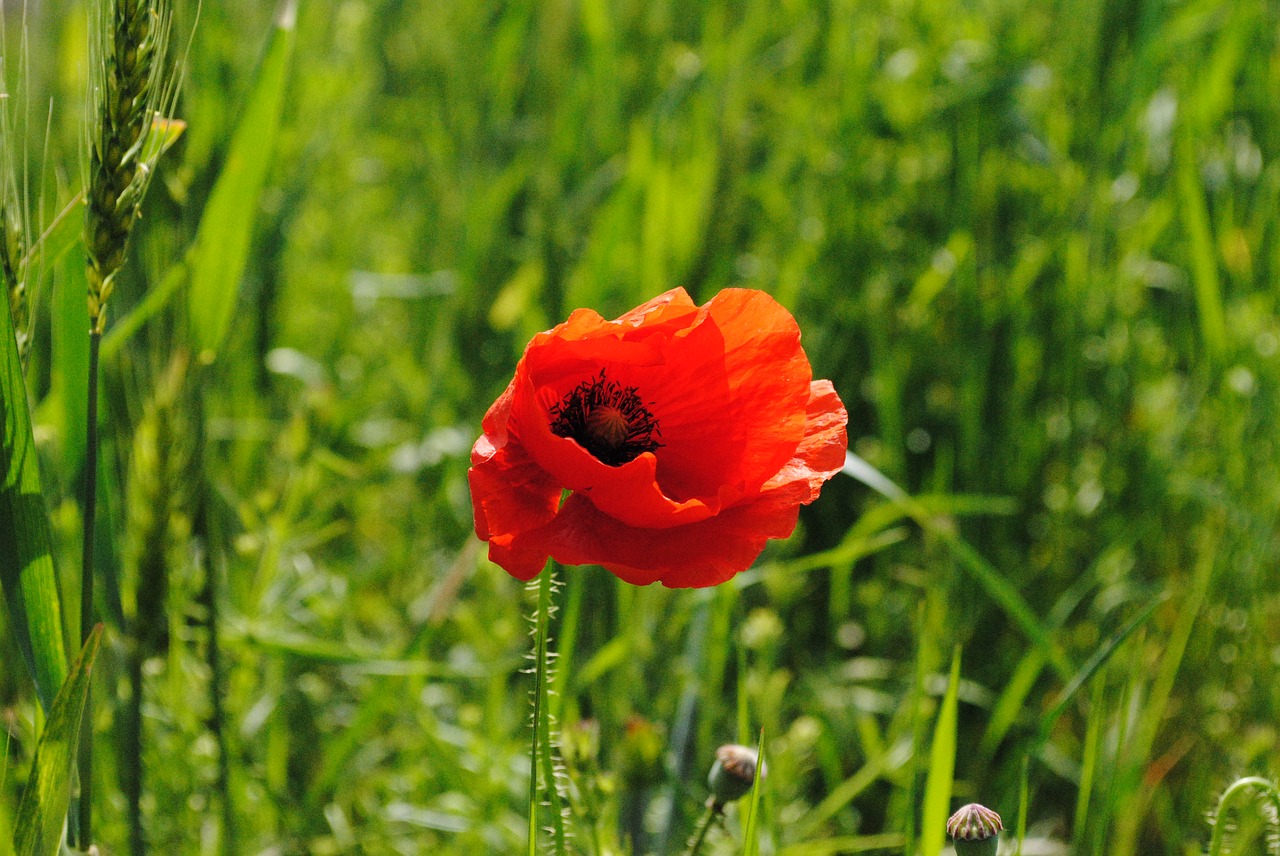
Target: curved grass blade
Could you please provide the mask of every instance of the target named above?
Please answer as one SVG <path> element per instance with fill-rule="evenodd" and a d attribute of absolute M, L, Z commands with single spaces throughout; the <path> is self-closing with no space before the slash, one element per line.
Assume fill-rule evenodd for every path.
<path fill-rule="evenodd" d="M 35 683 L 42 706 L 49 710 L 66 676 L 66 656 L 63 637 L 60 601 L 50 545 L 49 523 L 41 486 L 26 389 L 16 344 L 12 318 L 7 302 L 0 312 L 0 425 L 4 431 L 0 439 L 0 581 L 16 641 Z"/>
<path fill-rule="evenodd" d="M 232 140 L 225 167 L 216 182 L 198 228 L 196 240 L 191 253 L 190 314 L 196 347 L 202 358 L 211 362 L 229 329 L 241 277 L 247 261 L 256 213 L 276 144 L 296 31 L 296 0 L 285 0 L 276 19 L 276 26 L 264 60 Z"/>
<path fill-rule="evenodd" d="M 24 790 L 18 812 L 15 836 L 15 856 L 57 856 L 60 847 L 62 826 L 66 818 L 71 796 L 72 773 L 78 748 L 81 719 L 90 687 L 90 679 L 102 633 L 102 625 L 98 624 L 90 634 L 66 681 L 54 701 L 37 747 L 31 778 Z"/>
<path fill-rule="evenodd" d="M 930 764 L 924 798 L 920 851 L 923 856 L 940 856 L 944 844 L 946 822 L 949 814 L 957 741 L 958 696 L 961 656 L 958 646 L 953 653 L 949 682 L 937 717 L 930 754 Z"/>

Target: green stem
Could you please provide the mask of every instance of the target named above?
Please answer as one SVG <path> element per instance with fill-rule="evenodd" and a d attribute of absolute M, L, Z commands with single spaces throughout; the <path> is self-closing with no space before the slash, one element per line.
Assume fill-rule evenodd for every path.
<path fill-rule="evenodd" d="M 205 608 L 207 621 L 206 664 L 209 670 L 208 688 L 210 707 L 208 726 L 214 738 L 217 751 L 217 767 L 215 786 L 221 805 L 222 823 L 220 852 L 227 856 L 236 856 L 239 852 L 235 803 L 232 796 L 230 752 L 224 700 L 226 696 L 220 640 L 220 566 L 214 557 L 211 511 L 214 493 L 211 486 L 206 448 L 207 413 L 203 396 L 196 396 L 197 408 L 194 458 L 199 492 L 193 514 L 193 535 L 200 546 L 199 555 L 204 574 L 204 583 L 200 598 Z M 190 381 L 198 390 L 208 378 L 197 363 L 197 370 Z"/>
<path fill-rule="evenodd" d="M 1230 851 L 1223 851 L 1227 825 L 1223 820 L 1227 812 L 1236 809 L 1235 803 L 1252 788 L 1262 792 L 1258 795 L 1262 801 L 1270 803 L 1277 813 L 1280 813 L 1280 791 L 1275 784 L 1265 778 L 1253 776 L 1241 778 L 1231 784 L 1220 797 L 1214 819 L 1208 856 L 1222 856 Z"/>
<path fill-rule="evenodd" d="M 551 741 L 551 719 L 549 701 L 549 686 L 551 678 L 550 657 L 550 623 L 555 566 L 551 565 L 540 577 L 538 606 L 535 622 L 535 688 L 533 700 L 533 738 L 531 744 L 531 755 L 529 807 L 529 853 L 535 855 L 538 829 L 539 781 L 541 777 L 551 818 L 554 851 L 558 856 L 567 852 L 566 833 L 559 791 L 556 786 L 554 753 Z"/>
<path fill-rule="evenodd" d="M 143 655 L 135 633 L 127 653 L 130 688 L 130 696 L 122 728 L 121 778 L 128 811 L 130 853 L 134 856 L 144 856 L 145 850 L 141 802 L 143 784 L 142 779 L 142 731 Z"/>
<path fill-rule="evenodd" d="M 81 646 L 87 641 L 94 625 L 94 570 L 93 565 L 96 510 L 96 496 L 98 441 L 97 411 L 99 363 L 101 336 L 95 325 L 91 325 L 88 376 L 86 431 L 86 452 L 84 476 L 83 517 L 83 542 L 80 614 Z M 93 715 L 92 694 L 91 690 L 87 696 L 81 724 L 79 758 L 80 791 L 75 826 L 77 848 L 87 852 L 92 841 L 92 731 Z"/>
<path fill-rule="evenodd" d="M 719 815 L 722 809 L 719 803 L 713 798 L 708 800 L 706 808 L 693 835 L 690 839 L 683 856 L 696 856 L 700 850 L 710 829 Z"/>
<path fill-rule="evenodd" d="M 210 545 L 203 509 L 200 513 L 203 538 L 206 574 L 204 596 L 207 611 L 208 635 L 206 651 L 207 665 L 210 671 L 209 688 L 211 708 L 209 727 L 215 739 L 218 760 L 216 786 L 221 801 L 223 826 L 221 851 L 228 856 L 235 856 L 238 852 L 236 828 L 236 814 L 230 786 L 230 761 L 225 724 L 226 718 L 223 706 L 224 688 L 219 637 L 218 574 L 217 567 L 210 557 Z"/>

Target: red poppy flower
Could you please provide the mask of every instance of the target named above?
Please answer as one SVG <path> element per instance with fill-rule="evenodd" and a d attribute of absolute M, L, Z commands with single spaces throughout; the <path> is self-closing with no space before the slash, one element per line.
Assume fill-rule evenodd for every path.
<path fill-rule="evenodd" d="M 822 484 L 844 465 L 847 413 L 829 380 L 813 381 L 796 322 L 782 306 L 760 290 L 726 289 L 698 308 L 683 289 L 672 290 L 610 322 L 588 309 L 575 310 L 566 322 L 533 338 L 517 366 L 513 380 L 483 418 L 483 434 L 473 446 L 469 475 L 477 535 L 488 542 L 490 559 L 521 580 L 536 577 L 550 555 L 564 564 L 600 564 L 628 583 L 689 587 L 717 585 L 750 566 L 770 538 L 786 538 L 795 529 L 799 506 L 815 500 Z"/>

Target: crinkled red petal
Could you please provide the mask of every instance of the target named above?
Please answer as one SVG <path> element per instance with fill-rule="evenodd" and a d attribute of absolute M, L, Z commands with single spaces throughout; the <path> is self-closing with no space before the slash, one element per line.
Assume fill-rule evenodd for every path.
<path fill-rule="evenodd" d="M 522 445 L 509 439 L 502 447 L 496 447 L 487 433 L 477 441 L 472 451 L 472 465 L 468 472 L 477 536 L 489 542 L 489 559 L 519 579 L 526 580 L 535 577 L 546 563 L 548 552 L 538 530 L 555 517 L 562 490 L 548 474 L 525 454 Z"/>
<path fill-rule="evenodd" d="M 823 483 L 843 468 L 847 447 L 847 412 L 829 379 L 811 382 L 809 400 L 806 410 L 805 435 L 792 457 L 775 476 L 766 483 L 765 491 L 788 484 L 803 483 L 808 487 L 807 497 L 800 501 L 807 504 L 817 498 Z"/>
<path fill-rule="evenodd" d="M 567 499 L 552 523 L 542 530 L 546 548 L 555 559 L 567 564 L 600 564 L 627 582 L 638 585 L 660 582 L 667 587 L 705 587 L 721 583 L 750 566 L 770 539 L 789 537 L 796 523 L 799 503 L 808 490 L 797 483 L 763 493 L 755 501 L 728 509 L 716 516 L 694 524 L 658 530 L 630 526 L 604 513 L 577 494 Z"/>

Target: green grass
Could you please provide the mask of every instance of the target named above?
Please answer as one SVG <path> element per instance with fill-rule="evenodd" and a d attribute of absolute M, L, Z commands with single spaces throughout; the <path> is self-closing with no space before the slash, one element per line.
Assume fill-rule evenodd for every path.
<path fill-rule="evenodd" d="M 934 851 L 940 794 L 984 803 L 1027 837 L 1070 844 L 1074 853 L 1185 856 L 1209 843 L 1206 816 L 1232 780 L 1276 776 L 1280 688 L 1280 12 L 1263 1 L 1107 4 L 1098 0 L 303 2 L 293 31 L 250 0 L 206 4 L 193 41 L 178 116 L 188 124 L 161 161 L 113 300 L 104 344 L 100 562 L 116 583 L 99 594 L 108 623 L 95 671 L 96 830 L 109 853 L 127 853 L 128 823 L 120 782 L 129 672 L 124 640 L 154 591 L 139 580 L 159 566 L 166 632 L 143 664 L 144 822 L 151 852 L 257 854 L 515 853 L 527 848 L 531 677 L 526 617 L 537 605 L 471 538 L 467 449 L 530 335 L 587 305 L 609 316 L 682 284 L 701 302 L 731 284 L 767 289 L 797 315 L 816 375 L 831 378 L 850 410 L 850 448 L 864 465 L 836 478 L 787 542 L 711 593 L 627 588 L 597 567 L 564 569 L 551 636 L 563 655 L 547 705 L 574 752 L 564 752 L 570 853 L 680 852 L 706 798 L 705 777 L 717 745 L 768 735 L 769 785 L 761 796 L 759 850 L 798 855 Z M 84 357 L 69 321 L 84 283 L 76 229 L 52 228 L 31 281 L 31 433 L 49 525 L 47 580 L 74 594 Z M 54 105 L 30 231 L 40 235 L 78 192 L 86 62 L 83 7 L 57 0 L 28 28 L 31 105 Z M 0 618 L 0 824 L 13 826 L 55 683 L 36 689 L 13 602 Z M 955 768 L 950 783 L 929 779 L 940 720 L 954 697 Z M 1259 852 L 1270 828 L 1261 811 L 1242 804 L 1232 852 Z M 705 853 L 743 853 L 745 803 L 732 806 Z M 163 424 L 183 467 L 146 452 Z M 174 45 L 184 44 L 195 9 L 177 8 Z M 963 647 L 960 680 L 948 683 L 947 652 Z M 43 153 L 43 106 L 28 150 Z"/>

